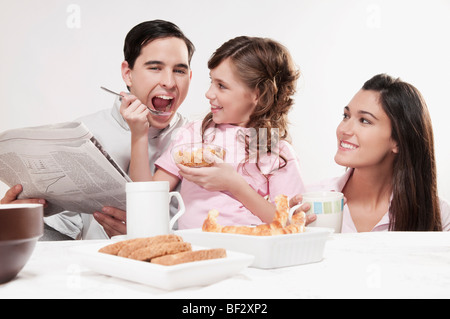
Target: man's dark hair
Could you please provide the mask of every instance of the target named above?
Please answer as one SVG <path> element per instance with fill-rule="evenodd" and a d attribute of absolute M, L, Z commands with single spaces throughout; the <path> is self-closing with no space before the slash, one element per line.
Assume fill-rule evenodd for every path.
<path fill-rule="evenodd" d="M 176 25 L 170 22 L 162 20 L 154 20 L 143 22 L 137 25 L 130 30 L 125 39 L 124 48 L 124 57 L 127 62 L 131 70 L 132 69 L 137 58 L 140 54 L 142 47 L 153 40 L 161 38 L 174 37 L 182 39 L 186 44 L 188 51 L 188 60 L 190 65 L 192 56 L 195 50 L 195 48 L 193 44 Z"/>

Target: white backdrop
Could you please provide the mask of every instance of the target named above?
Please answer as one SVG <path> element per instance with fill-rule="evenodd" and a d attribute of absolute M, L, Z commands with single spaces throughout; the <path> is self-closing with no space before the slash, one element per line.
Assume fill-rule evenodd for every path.
<path fill-rule="evenodd" d="M 306 183 L 341 174 L 344 170 L 333 162 L 336 149 L 335 130 L 342 117 L 343 108 L 366 80 L 376 74 L 384 72 L 399 77 L 413 84 L 422 92 L 429 106 L 434 126 L 440 196 L 450 199 L 450 150 L 447 139 L 450 135 L 448 93 L 450 86 L 450 44 L 449 40 L 450 20 L 450 0 L 410 1 L 353 0 L 166 0 L 162 1 L 148 0 L 0 0 L 0 108 L 0 131 L 27 126 L 33 126 L 72 120 L 80 116 L 111 106 L 113 97 L 98 88 L 103 85 L 116 90 L 125 90 L 120 73 L 124 37 L 133 26 L 145 20 L 164 19 L 177 23 L 198 48 L 192 60 L 193 79 L 189 95 L 179 112 L 193 119 L 202 118 L 210 107 L 204 95 L 209 85 L 207 61 L 214 50 L 226 40 L 239 35 L 261 36 L 274 38 L 288 47 L 302 72 L 294 109 L 290 115 L 293 144 L 300 157 L 304 179 Z M 6 185 L 0 183 L 0 196 L 6 189 Z"/>

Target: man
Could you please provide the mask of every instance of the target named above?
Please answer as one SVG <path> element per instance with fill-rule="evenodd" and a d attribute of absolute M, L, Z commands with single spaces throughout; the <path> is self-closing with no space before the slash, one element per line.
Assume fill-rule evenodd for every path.
<path fill-rule="evenodd" d="M 192 43 L 177 26 L 170 22 L 159 20 L 154 20 L 141 23 L 130 30 L 125 39 L 124 52 L 124 60 L 121 65 L 122 77 L 129 90 L 130 94 L 122 92 L 124 98 L 116 99 L 112 109 L 103 110 L 78 119 L 87 126 L 109 154 L 124 171 L 128 171 L 130 159 L 131 137 L 129 128 L 119 111 L 121 104 L 128 108 L 147 107 L 154 109 L 173 112 L 168 116 L 160 116 L 148 114 L 147 119 L 150 127 L 149 134 L 149 148 L 150 166 L 154 172 L 154 163 L 168 146 L 172 133 L 187 122 L 177 111 L 187 95 L 192 75 L 190 68 L 190 62 L 195 49 Z M 100 239 L 126 233 L 126 212 L 113 207 L 104 207 L 101 212 L 94 212 L 94 214 L 81 214 L 70 212 L 65 212 L 45 218 L 46 229 L 44 239 Z M 22 189 L 19 184 L 7 191 L 0 203 L 7 203 L 15 201 Z M 30 199 L 26 202 L 36 202 L 40 199 Z"/>

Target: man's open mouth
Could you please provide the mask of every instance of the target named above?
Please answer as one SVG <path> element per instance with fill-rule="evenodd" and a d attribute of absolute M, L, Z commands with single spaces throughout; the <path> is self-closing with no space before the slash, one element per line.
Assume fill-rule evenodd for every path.
<path fill-rule="evenodd" d="M 155 110 L 167 112 L 168 110 L 169 112 L 174 98 L 170 96 L 164 95 L 159 95 L 152 98 L 152 104 Z"/>

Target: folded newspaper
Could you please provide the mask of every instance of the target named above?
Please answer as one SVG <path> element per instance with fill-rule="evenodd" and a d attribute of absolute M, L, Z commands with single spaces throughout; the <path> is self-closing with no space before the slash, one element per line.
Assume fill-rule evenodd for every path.
<path fill-rule="evenodd" d="M 125 184 L 130 180 L 126 173 L 120 168 L 101 146 L 85 125 L 78 122 L 69 122 L 50 125 L 9 130 L 0 134 L 0 180 L 10 187 L 16 184 L 23 184 L 23 190 L 19 198 L 45 198 L 49 204 L 45 211 L 45 215 L 49 216 L 64 211 L 68 211 L 84 213 L 93 213 L 100 210 L 104 206 L 113 206 L 125 211 L 126 203 Z"/>

